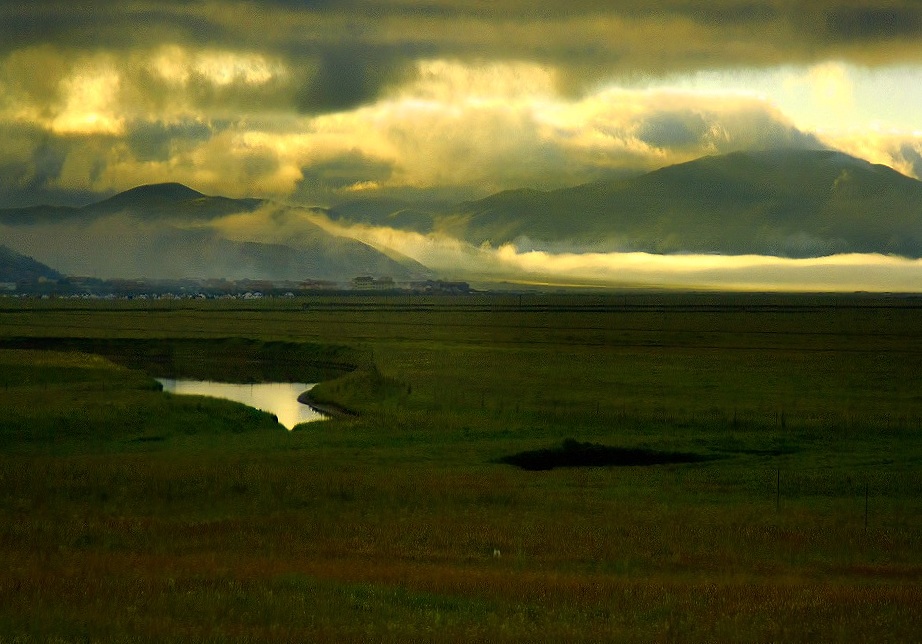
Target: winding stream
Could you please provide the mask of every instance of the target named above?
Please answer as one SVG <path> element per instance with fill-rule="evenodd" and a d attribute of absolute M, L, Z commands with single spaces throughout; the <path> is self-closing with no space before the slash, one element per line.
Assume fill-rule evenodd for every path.
<path fill-rule="evenodd" d="M 278 416 L 278 422 L 290 430 L 298 424 L 325 419 L 326 417 L 298 401 L 298 396 L 315 385 L 310 383 L 293 383 L 289 382 L 275 383 L 238 384 L 209 381 L 157 378 L 166 392 L 184 395 L 199 395 L 232 400 Z"/>

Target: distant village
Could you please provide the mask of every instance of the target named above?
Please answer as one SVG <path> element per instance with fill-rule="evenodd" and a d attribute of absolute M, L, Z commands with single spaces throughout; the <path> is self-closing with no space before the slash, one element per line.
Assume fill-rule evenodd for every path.
<path fill-rule="evenodd" d="M 398 282 L 387 276 L 377 277 L 363 274 L 345 283 L 321 280 L 263 280 L 191 279 L 169 280 L 141 279 L 102 279 L 87 277 L 63 277 L 56 279 L 41 277 L 36 279 L 13 281 L 0 281 L 0 297 L 17 298 L 45 298 L 153 300 L 188 299 L 229 299 L 246 300 L 266 298 L 287 298 L 324 293 L 360 292 L 440 294 L 463 295 L 473 291 L 467 282 L 432 280 Z"/>
<path fill-rule="evenodd" d="M 94 277 L 67 276 L 33 259 L 0 245 L 0 297 L 13 298 L 65 298 L 147 300 L 192 299 L 233 299 L 288 298 L 326 293 L 377 292 L 440 294 L 464 295 L 472 291 L 467 282 L 435 280 L 395 281 L 391 276 L 364 274 L 342 282 L 312 279 L 297 280 L 211 279 L 102 279 Z"/>

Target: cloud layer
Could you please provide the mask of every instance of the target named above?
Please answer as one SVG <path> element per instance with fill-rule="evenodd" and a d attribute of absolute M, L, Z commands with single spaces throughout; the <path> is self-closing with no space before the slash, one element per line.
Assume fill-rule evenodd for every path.
<path fill-rule="evenodd" d="M 601 0 L 472 2 L 468 0 L 325 0 L 321 2 L 191 0 L 187 2 L 37 0 L 31 3 L 0 1 L 0 131 L 9 143 L 0 150 L 0 207 L 44 201 L 76 203 L 144 183 L 177 180 L 211 193 L 280 197 L 314 204 L 374 194 L 433 195 L 449 198 L 480 196 L 494 190 L 524 186 L 547 188 L 658 167 L 702 155 L 756 147 L 817 145 L 816 136 L 764 97 L 729 91 L 707 93 L 669 89 L 671 80 L 702 71 L 794 67 L 806 69 L 810 91 L 833 95 L 849 81 L 837 75 L 843 61 L 865 66 L 920 64 L 922 55 L 922 7 L 908 0 L 821 0 L 807 4 L 786 0 L 719 0 L 703 5 L 684 0 L 606 2 Z M 895 163 L 903 171 L 917 173 L 918 140 L 903 131 L 884 140 L 824 134 L 824 142 Z"/>
<path fill-rule="evenodd" d="M 908 175 L 922 177 L 922 126 L 908 107 L 922 98 L 906 88 L 922 87 L 922 5 L 912 0 L 716 0 L 712 1 L 506 0 L 483 2 L 471 0 L 182 0 L 38 0 L 28 3 L 0 1 L 0 208 L 42 203 L 81 205 L 141 184 L 178 180 L 208 194 L 267 197 L 290 203 L 324 205 L 373 197 L 458 201 L 518 187 L 547 189 L 638 173 L 705 155 L 755 149 L 832 147 L 891 166 Z M 401 232 L 348 230 L 408 254 L 437 268 L 544 279 L 670 282 L 674 260 L 625 255 L 520 253 L 511 248 L 472 248 L 450 239 L 420 236 L 412 245 Z M 917 267 L 874 255 L 835 263 L 727 264 L 716 268 L 681 260 L 682 274 L 696 284 L 810 284 L 806 274 L 868 281 L 873 275 L 915 276 Z"/>
<path fill-rule="evenodd" d="M 690 69 L 804 63 L 832 58 L 872 64 L 920 56 L 922 9 L 914 0 L 818 0 L 808 3 L 792 0 L 714 0 L 705 4 L 688 0 L 663 0 L 654 4 L 643 0 L 574 0 L 565 4 L 552 0 L 503 0 L 489 3 L 466 0 L 324 0 L 319 2 L 202 0 L 185 2 L 37 0 L 29 3 L 0 2 L 0 41 L 10 51 L 36 45 L 52 45 L 66 49 L 123 51 L 154 47 L 165 42 L 191 47 L 206 43 L 218 49 L 262 52 L 285 60 L 295 71 L 299 88 L 296 104 L 310 111 L 348 108 L 375 98 L 419 58 L 452 58 L 466 60 L 528 60 L 566 70 L 567 84 L 578 88 L 606 78 L 610 73 L 665 73 Z"/>
<path fill-rule="evenodd" d="M 915 292 L 922 281 L 922 261 L 875 254 L 843 254 L 816 258 L 796 259 L 753 255 L 731 256 L 691 254 L 663 255 L 636 252 L 617 253 L 523 251 L 510 244 L 495 247 L 490 245 L 474 246 L 438 233 L 424 234 L 370 226 L 340 226 L 315 213 L 308 218 L 333 233 L 357 238 L 375 247 L 394 250 L 423 264 L 444 275 L 460 279 L 489 282 L 508 281 L 520 283 L 596 287 L 645 287 L 774 291 L 828 292 L 832 291 Z"/>
<path fill-rule="evenodd" d="M 75 60 L 47 48 L 10 54 L 0 67 L 0 84 L 9 89 L 0 108 L 0 126 L 10 144 L 0 151 L 0 167 L 7 168 L 10 179 L 0 189 L 0 200 L 11 206 L 35 203 L 36 198 L 78 201 L 89 194 L 104 195 L 145 183 L 179 180 L 203 191 L 232 196 L 258 195 L 319 204 L 373 194 L 440 194 L 459 199 L 522 186 L 549 188 L 650 169 L 708 154 L 775 147 L 818 147 L 817 138 L 798 129 L 771 104 L 752 96 L 702 94 L 661 89 L 600 89 L 576 99 L 558 94 L 557 70 L 526 62 L 466 64 L 442 60 L 420 60 L 406 80 L 370 105 L 351 110 L 310 116 L 285 111 L 293 73 L 284 63 L 262 55 L 188 50 L 173 45 L 119 59 L 102 53 Z M 23 71 L 40 65 L 59 70 L 58 82 L 44 82 Z"/>

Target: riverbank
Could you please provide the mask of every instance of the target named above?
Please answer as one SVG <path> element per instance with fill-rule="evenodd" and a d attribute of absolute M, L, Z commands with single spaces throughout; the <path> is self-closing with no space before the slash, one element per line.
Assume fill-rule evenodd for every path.
<path fill-rule="evenodd" d="M 309 390 L 300 394 L 297 399 L 299 403 L 306 405 L 316 412 L 323 415 L 333 418 L 355 418 L 359 416 L 358 413 L 345 407 L 333 403 L 323 402 L 318 402 L 311 397 L 311 391 Z"/>
<path fill-rule="evenodd" d="M 397 310 L 407 298 L 384 300 L 389 310 L 225 311 L 223 302 L 177 312 L 53 309 L 0 315 L 0 338 L 37 334 L 48 350 L 0 351 L 0 640 L 415 640 L 585 641 L 916 640 L 922 629 L 919 583 L 922 569 L 922 392 L 920 310 L 842 304 L 757 307 L 685 307 L 616 308 L 659 295 L 627 295 L 607 308 L 562 310 L 571 300 L 547 297 L 558 308 L 521 308 L 463 311 L 460 298 L 432 311 Z M 281 356 L 291 376 L 268 369 L 279 381 L 318 382 L 311 395 L 358 412 L 359 416 L 285 432 L 265 413 L 213 399 L 162 395 L 142 366 L 129 371 L 86 354 L 93 347 L 165 358 L 163 364 L 182 376 L 206 358 L 208 375 L 263 378 L 246 360 L 268 360 L 299 342 L 352 346 L 353 367 L 313 381 L 297 362 L 320 359 L 315 352 Z M 536 472 L 496 462 L 504 456 L 546 450 L 594 454 L 595 445 L 722 457 L 700 462 L 620 467 L 561 467 Z M 705 303 L 717 294 L 686 296 Z M 221 352 L 219 362 L 198 351 Z M 170 338 L 195 340 L 172 347 Z"/>

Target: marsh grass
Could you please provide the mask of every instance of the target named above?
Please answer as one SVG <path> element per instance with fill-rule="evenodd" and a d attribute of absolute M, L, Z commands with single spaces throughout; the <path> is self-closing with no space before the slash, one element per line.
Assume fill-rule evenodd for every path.
<path fill-rule="evenodd" d="M 492 640 L 911 640 L 922 629 L 918 580 L 922 567 L 922 459 L 918 321 L 916 310 L 801 306 L 752 312 L 731 306 L 715 310 L 562 307 L 461 307 L 452 299 L 401 312 L 382 300 L 345 299 L 307 309 L 153 308 L 70 309 L 69 304 L 0 311 L 0 409 L 0 636 L 42 640 L 488 639 Z M 112 362 L 121 351 L 172 356 L 175 368 L 208 369 L 221 362 L 196 353 L 210 349 L 257 358 L 304 342 L 286 367 L 298 371 L 336 355 L 341 376 L 319 386 L 320 395 L 360 414 L 285 432 L 270 416 L 227 401 L 164 395 L 140 363 Z M 715 460 L 634 467 L 595 467 L 526 471 L 496 463 L 501 456 L 558 446 L 566 436 L 577 443 L 718 456 Z M 183 337 L 196 340 L 181 350 L 168 347 Z"/>

